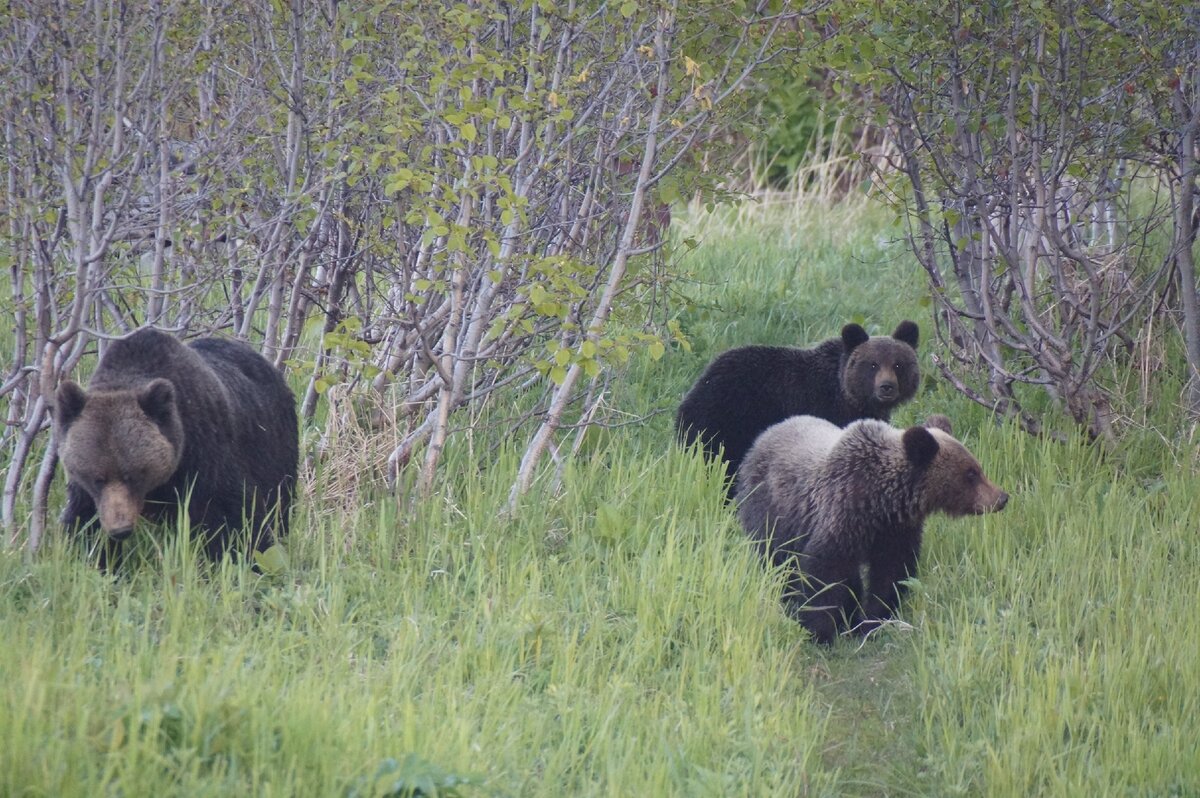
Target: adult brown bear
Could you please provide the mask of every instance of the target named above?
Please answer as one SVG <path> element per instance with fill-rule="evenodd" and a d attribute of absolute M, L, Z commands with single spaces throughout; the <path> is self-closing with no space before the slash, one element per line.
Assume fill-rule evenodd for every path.
<path fill-rule="evenodd" d="M 86 390 L 69 380 L 60 384 L 55 401 L 55 421 L 60 458 L 68 474 L 67 501 L 61 520 L 69 533 L 92 532 L 98 524 L 109 544 L 101 547 L 102 563 L 118 553 L 119 543 L 130 535 L 139 516 L 172 520 L 183 505 L 194 534 L 201 535 L 209 557 L 220 557 L 240 534 L 252 550 L 264 550 L 287 531 L 298 462 L 298 429 L 294 396 L 279 372 L 254 350 L 242 343 L 216 338 L 198 339 L 186 345 L 160 330 L 144 328 L 109 344 Z"/>

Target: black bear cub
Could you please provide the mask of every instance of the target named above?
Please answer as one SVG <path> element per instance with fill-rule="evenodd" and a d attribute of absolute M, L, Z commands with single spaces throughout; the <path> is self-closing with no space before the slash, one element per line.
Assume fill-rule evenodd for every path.
<path fill-rule="evenodd" d="M 988 480 L 976 458 L 952 436 L 948 418 L 933 415 L 925 425 L 901 430 L 877 419 L 860 420 L 843 429 L 821 419 L 800 415 L 773 426 L 760 436 L 744 462 L 737 479 L 738 516 L 744 528 L 773 563 L 791 569 L 784 601 L 819 643 L 828 643 L 849 627 L 864 635 L 893 614 L 906 590 L 903 581 L 916 576 L 925 517 L 938 511 L 953 517 L 999 511 L 1006 505 L 1009 495 Z M 864 567 L 867 575 L 866 592 L 861 578 Z"/>
<path fill-rule="evenodd" d="M 54 417 L 59 454 L 68 476 L 67 501 L 61 520 L 70 533 L 93 531 L 97 523 L 108 541 L 100 547 L 102 564 L 119 553 L 119 542 L 130 535 L 139 516 L 170 520 L 184 502 L 193 533 L 202 535 L 208 556 L 218 558 L 242 532 L 254 550 L 264 550 L 286 533 L 298 463 L 298 428 L 294 397 L 281 374 L 259 354 L 243 343 L 215 338 L 198 339 L 185 346 L 169 334 L 147 327 L 109 344 L 86 390 L 71 381 L 62 382 L 56 396 Z"/>
<path fill-rule="evenodd" d="M 686 446 L 699 440 L 708 459 L 724 458 L 731 487 L 742 461 L 757 436 L 772 425 L 794 415 L 814 415 L 840 427 L 862 418 L 888 420 L 893 409 L 915 396 L 920 380 L 916 351 L 920 330 L 914 322 L 902 321 L 891 336 L 869 337 L 860 324 L 846 324 L 840 336 L 808 349 L 761 346 L 744 346 L 723 352 L 704 371 L 679 406 L 676 421 L 677 434 Z"/>

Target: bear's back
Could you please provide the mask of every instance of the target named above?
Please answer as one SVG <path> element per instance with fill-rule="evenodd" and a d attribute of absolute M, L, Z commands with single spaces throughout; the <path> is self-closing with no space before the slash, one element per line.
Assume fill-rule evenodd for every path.
<path fill-rule="evenodd" d="M 174 337 L 157 329 L 147 327 L 138 330 L 124 337 L 109 342 L 98 365 L 89 382 L 89 388 L 93 390 L 128 390 L 153 379 L 164 377 L 175 382 L 176 375 L 185 375 L 204 370 L 204 362 Z"/>
<path fill-rule="evenodd" d="M 753 345 L 727 350 L 710 363 L 683 400 L 676 414 L 676 431 L 685 446 L 700 441 L 710 458 L 715 458 L 721 449 L 732 479 L 759 434 L 772 425 L 798 413 L 805 413 L 837 421 L 841 417 L 840 404 L 839 372 L 843 347 L 840 339 L 831 339 L 809 349 Z"/>
<path fill-rule="evenodd" d="M 843 431 L 833 423 L 813 416 L 793 416 L 768 428 L 755 441 L 738 474 L 736 488 L 739 519 L 752 538 L 766 544 L 771 552 L 780 556 L 799 553 L 813 521 L 814 487 L 818 484 L 830 454 L 841 438 Z"/>
<path fill-rule="evenodd" d="M 242 342 L 227 339 L 210 337 L 198 339 L 189 343 L 187 348 L 198 355 L 230 394 L 235 406 L 249 410 L 254 415 L 270 412 L 278 412 L 280 399 L 286 396 L 289 407 L 294 405 L 294 399 L 281 373 L 256 351 Z"/>

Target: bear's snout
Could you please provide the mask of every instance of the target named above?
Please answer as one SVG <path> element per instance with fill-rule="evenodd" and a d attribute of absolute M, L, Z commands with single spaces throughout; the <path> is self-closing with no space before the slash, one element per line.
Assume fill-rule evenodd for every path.
<path fill-rule="evenodd" d="M 1009 494 L 1001 489 L 995 488 L 996 493 L 995 497 L 988 501 L 981 502 L 975 514 L 983 514 L 1002 511 L 1005 507 L 1009 499 Z"/>
<path fill-rule="evenodd" d="M 105 533 L 115 540 L 122 540 L 129 537 L 137 520 L 141 513 L 142 501 L 125 485 L 118 483 L 105 486 L 101 493 L 97 506 L 97 512 L 101 526 Z"/>
<path fill-rule="evenodd" d="M 876 395 L 879 400 L 886 401 L 891 401 L 897 398 L 898 394 L 898 384 L 893 380 L 889 379 L 880 381 L 877 385 L 876 390 Z"/>

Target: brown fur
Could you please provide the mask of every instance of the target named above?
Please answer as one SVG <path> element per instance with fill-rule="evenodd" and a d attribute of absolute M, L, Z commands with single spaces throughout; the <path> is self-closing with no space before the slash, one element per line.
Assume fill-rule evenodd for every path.
<path fill-rule="evenodd" d="M 739 519 L 774 563 L 792 569 L 787 600 L 819 642 L 828 643 L 852 621 L 861 621 L 859 631 L 869 631 L 892 614 L 905 590 L 903 581 L 915 576 L 925 517 L 938 511 L 954 517 L 997 511 L 1004 507 L 1009 496 L 986 478 L 977 460 L 950 433 L 946 417 L 934 416 L 924 425 L 901 431 L 879 420 L 861 420 L 844 429 L 813 417 L 796 417 L 775 425 L 762 434 L 743 463 L 737 485 Z M 868 569 L 868 592 L 864 593 L 860 569 Z"/>
<path fill-rule="evenodd" d="M 146 497 L 151 491 L 167 482 L 178 467 L 183 440 L 183 431 L 176 411 L 174 389 L 169 381 L 158 379 L 138 390 L 100 391 L 87 395 L 74 383 L 64 383 L 59 390 L 60 424 L 75 427 L 76 434 L 66 436 L 60 449 L 60 456 L 69 475 L 84 485 L 95 498 L 98 519 L 102 530 L 119 539 L 127 536 L 143 512 Z"/>
<path fill-rule="evenodd" d="M 55 432 L 60 458 L 68 474 L 67 501 L 61 518 L 67 532 L 89 534 L 98 526 L 103 534 L 98 545 L 102 567 L 119 554 L 119 542 L 130 535 L 139 516 L 172 522 L 184 511 L 192 531 L 200 536 L 210 557 L 218 557 L 236 542 L 261 551 L 285 534 L 298 461 L 298 433 L 294 398 L 281 374 L 247 345 L 217 338 L 198 339 L 186 345 L 162 331 L 146 328 L 110 342 L 85 390 L 73 382 L 63 382 L 55 396 Z"/>
<path fill-rule="evenodd" d="M 916 352 L 920 331 L 914 322 L 902 321 L 891 336 L 869 336 L 860 324 L 845 324 L 839 336 L 809 349 L 750 345 L 725 351 L 709 364 L 681 403 L 676 416 L 676 431 L 683 445 L 700 444 L 707 458 L 725 461 L 731 498 L 736 474 L 757 436 L 774 424 L 796 415 L 816 416 L 841 427 L 861 418 L 888 419 L 893 409 L 914 397 L 921 381 Z"/>

